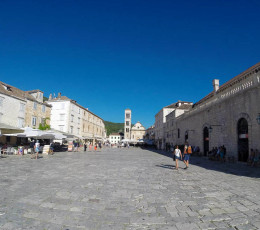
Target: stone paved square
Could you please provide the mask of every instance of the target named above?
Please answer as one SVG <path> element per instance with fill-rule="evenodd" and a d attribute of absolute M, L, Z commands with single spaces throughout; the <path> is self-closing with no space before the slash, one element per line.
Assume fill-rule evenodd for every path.
<path fill-rule="evenodd" d="M 129 149 L 104 149 L 100 152 L 68 152 L 56 153 L 52 156 L 44 156 L 38 160 L 32 160 L 29 155 L 25 156 L 10 156 L 0 159 L 1 176 L 0 181 L 0 229 L 58 229 L 62 230 L 87 229 L 121 230 L 142 229 L 150 230 L 183 229 L 260 229 L 260 168 L 253 168 L 240 164 L 213 162 L 201 157 L 191 157 L 191 164 L 189 170 L 184 170 L 184 165 L 181 161 L 179 171 L 174 170 L 174 160 L 161 152 L 151 151 L 138 148 Z"/>

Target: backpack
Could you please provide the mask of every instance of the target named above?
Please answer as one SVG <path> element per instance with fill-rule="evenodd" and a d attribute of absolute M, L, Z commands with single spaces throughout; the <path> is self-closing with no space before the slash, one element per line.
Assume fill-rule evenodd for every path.
<path fill-rule="evenodd" d="M 187 152 L 188 154 L 192 154 L 192 150 L 191 146 L 188 146 Z"/>

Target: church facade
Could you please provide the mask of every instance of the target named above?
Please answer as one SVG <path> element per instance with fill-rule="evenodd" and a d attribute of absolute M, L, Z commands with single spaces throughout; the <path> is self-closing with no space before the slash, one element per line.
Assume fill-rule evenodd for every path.
<path fill-rule="evenodd" d="M 124 132 L 124 138 L 127 139 L 137 141 L 144 138 L 146 130 L 144 126 L 138 121 L 133 127 L 132 124 L 132 113 L 130 109 L 126 109 L 125 111 L 125 115 Z"/>

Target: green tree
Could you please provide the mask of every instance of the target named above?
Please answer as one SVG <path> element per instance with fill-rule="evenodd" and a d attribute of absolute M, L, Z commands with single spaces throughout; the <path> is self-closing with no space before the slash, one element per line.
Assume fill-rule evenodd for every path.
<path fill-rule="evenodd" d="M 50 130 L 51 126 L 50 128 L 50 125 L 47 124 L 47 120 L 50 120 L 50 118 L 48 117 L 44 119 L 43 123 L 41 123 L 39 124 L 39 128 L 37 129 L 44 130 Z"/>

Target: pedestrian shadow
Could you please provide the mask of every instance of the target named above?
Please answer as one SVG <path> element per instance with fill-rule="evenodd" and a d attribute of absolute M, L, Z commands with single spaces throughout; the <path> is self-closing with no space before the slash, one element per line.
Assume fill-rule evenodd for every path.
<path fill-rule="evenodd" d="M 208 157 L 203 157 L 191 155 L 190 158 L 190 164 L 192 168 L 192 165 L 197 166 L 203 168 L 207 170 L 211 170 L 220 172 L 233 175 L 254 178 L 260 178 L 260 168 L 258 167 L 251 167 L 246 165 L 246 163 L 242 162 L 231 163 L 227 162 L 212 161 L 207 158 Z M 168 157 L 172 158 L 173 156 L 171 152 L 167 152 L 162 150 L 157 150 L 152 148 L 148 148 L 145 150 L 149 151 Z"/>
<path fill-rule="evenodd" d="M 155 165 L 158 167 L 169 169 L 174 169 L 177 167 L 174 165 L 168 165 L 163 164 L 159 165 Z"/>

